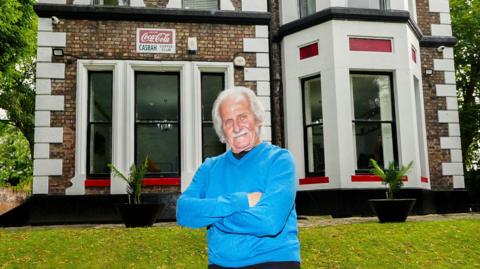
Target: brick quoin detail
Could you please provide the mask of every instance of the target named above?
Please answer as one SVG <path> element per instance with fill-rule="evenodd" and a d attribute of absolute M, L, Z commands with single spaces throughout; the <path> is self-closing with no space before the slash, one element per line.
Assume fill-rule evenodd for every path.
<path fill-rule="evenodd" d="M 446 110 L 446 97 L 436 96 L 436 89 L 435 85 L 444 83 L 444 71 L 433 71 L 432 76 L 424 75 L 423 80 L 425 117 L 427 137 L 428 154 L 431 185 L 432 189 L 436 190 L 449 189 L 453 188 L 453 176 L 442 176 L 442 163 L 445 162 L 449 163 L 451 161 L 450 150 L 440 148 L 440 137 L 445 137 L 449 136 L 447 123 L 438 123 L 438 110 Z M 442 53 L 437 51 L 436 48 L 421 48 L 422 66 L 422 73 L 425 74 L 425 70 L 429 69 L 433 70 L 433 59 L 439 59 L 443 58 Z"/>

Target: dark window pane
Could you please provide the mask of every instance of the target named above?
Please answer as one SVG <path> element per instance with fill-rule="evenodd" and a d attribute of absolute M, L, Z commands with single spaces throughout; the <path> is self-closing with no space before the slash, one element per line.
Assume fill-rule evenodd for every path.
<path fill-rule="evenodd" d="M 179 88 L 179 79 L 178 74 L 146 73 L 136 73 L 136 120 L 155 120 L 178 121 L 179 119 L 178 94 Z"/>
<path fill-rule="evenodd" d="M 110 171 L 107 164 L 111 163 L 112 150 L 111 124 L 90 124 L 89 151 L 89 174 L 102 174 L 109 173 Z"/>
<path fill-rule="evenodd" d="M 357 169 L 369 169 L 369 159 L 375 159 L 381 167 L 394 160 L 392 125 L 391 123 L 363 123 L 355 122 L 355 129 L 356 150 L 357 160 Z"/>
<path fill-rule="evenodd" d="M 224 73 L 201 73 L 201 84 L 202 106 L 202 149 L 203 161 L 208 157 L 216 156 L 225 152 L 226 148 L 225 144 L 221 143 L 219 139 L 214 130 L 212 122 L 212 110 L 213 104 L 216 98 L 221 91 L 224 90 Z"/>
<path fill-rule="evenodd" d="M 304 131 L 305 135 L 305 151 L 307 172 L 311 174 L 324 174 L 325 166 L 324 148 L 323 125 L 322 100 L 321 93 L 321 84 L 320 77 L 308 78 L 310 79 L 303 80 L 303 95 L 305 107 L 304 108 L 304 124 L 306 127 Z"/>
<path fill-rule="evenodd" d="M 90 117 L 90 122 L 111 122 L 112 118 L 112 78 L 112 72 L 89 72 L 89 95 Z"/>
<path fill-rule="evenodd" d="M 216 98 L 221 91 L 224 90 L 224 73 L 202 73 L 201 78 L 201 83 L 202 105 L 202 121 L 212 121 L 212 110 L 213 104 Z"/>
<path fill-rule="evenodd" d="M 313 173 L 317 173 L 324 172 L 325 167 L 324 148 L 323 125 L 315 125 L 307 129 L 308 145 L 308 172 Z"/>
<path fill-rule="evenodd" d="M 383 75 L 372 75 L 354 74 L 352 77 L 352 81 L 354 105 L 354 114 L 355 120 L 374 120 L 391 121 L 392 117 L 390 80 L 389 76 Z"/>
<path fill-rule="evenodd" d="M 179 174 L 179 131 L 178 124 L 165 124 L 159 123 L 157 124 L 137 124 L 136 136 L 136 156 L 137 164 L 144 160 L 145 156 L 149 156 L 148 172 L 155 173 L 170 173 Z"/>
<path fill-rule="evenodd" d="M 219 142 L 219 139 L 212 125 L 210 124 L 204 124 L 202 129 L 203 151 L 203 160 L 204 160 L 208 157 L 218 156 L 226 151 L 226 147 L 224 143 Z"/>
<path fill-rule="evenodd" d="M 321 93 L 320 78 L 318 77 L 304 81 L 304 90 L 305 106 L 306 104 L 305 110 L 305 114 L 306 124 L 319 123 L 323 123 L 322 106 L 322 100 Z"/>
<path fill-rule="evenodd" d="M 299 0 L 299 3 L 300 17 L 304 17 L 314 13 L 316 12 L 316 0 Z"/>

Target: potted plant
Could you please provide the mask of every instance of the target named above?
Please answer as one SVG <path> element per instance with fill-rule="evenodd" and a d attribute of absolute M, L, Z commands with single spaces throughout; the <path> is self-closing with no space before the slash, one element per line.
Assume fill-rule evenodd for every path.
<path fill-rule="evenodd" d="M 127 184 L 128 203 L 117 204 L 118 209 L 126 227 L 143 227 L 152 226 L 156 219 L 158 212 L 163 208 L 163 204 L 142 203 L 142 187 L 144 178 L 148 165 L 148 155 L 143 162 L 139 165 L 132 164 L 128 176 L 126 176 L 111 164 L 107 165 L 111 168 L 113 174 L 124 180 Z"/>
<path fill-rule="evenodd" d="M 396 199 L 392 196 L 403 186 L 403 178 L 413 166 L 413 161 L 408 164 L 409 165 L 399 167 L 395 162 L 390 162 L 387 169 L 382 169 L 375 160 L 371 159 L 370 160 L 372 167 L 370 171 L 371 173 L 380 177 L 383 184 L 385 184 L 387 188 L 386 195 L 386 199 L 370 199 L 369 203 L 372 209 L 379 219 L 380 222 L 404 222 L 415 203 L 416 199 Z"/>

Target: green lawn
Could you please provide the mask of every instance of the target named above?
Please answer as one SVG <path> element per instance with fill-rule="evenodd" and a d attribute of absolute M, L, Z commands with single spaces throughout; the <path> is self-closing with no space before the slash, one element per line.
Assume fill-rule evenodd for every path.
<path fill-rule="evenodd" d="M 123 228 L 46 228 L 0 229 L 0 268 L 206 268 L 207 260 L 204 230 L 196 230 L 177 227 L 163 227 L 128 229 Z M 425 222 L 408 222 L 401 224 L 390 224 L 368 223 L 300 229 L 301 251 L 303 268 L 480 268 L 480 220 L 460 220 Z"/>

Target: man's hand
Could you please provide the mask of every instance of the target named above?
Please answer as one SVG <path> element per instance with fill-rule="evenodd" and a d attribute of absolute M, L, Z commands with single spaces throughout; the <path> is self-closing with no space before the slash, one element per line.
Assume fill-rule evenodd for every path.
<path fill-rule="evenodd" d="M 248 197 L 249 207 L 253 207 L 258 203 L 261 198 L 262 194 L 261 192 L 254 192 L 252 193 L 248 193 Z"/>

